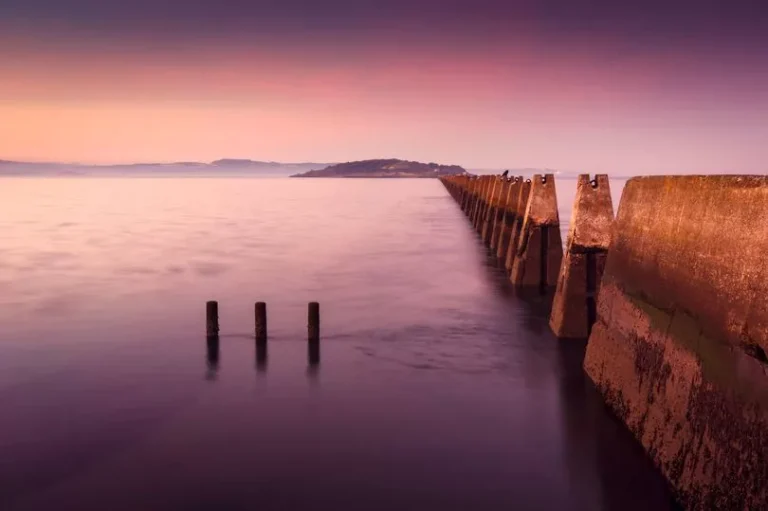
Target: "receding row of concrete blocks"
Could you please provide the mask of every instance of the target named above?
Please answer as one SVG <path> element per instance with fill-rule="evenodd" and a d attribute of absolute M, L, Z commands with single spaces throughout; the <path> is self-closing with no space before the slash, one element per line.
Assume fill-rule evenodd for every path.
<path fill-rule="evenodd" d="M 583 368 L 609 406 L 637 439 L 674 490 L 678 501 L 687 509 L 768 509 L 768 176 L 660 176 L 632 178 L 626 183 L 615 222 L 607 176 L 579 177 L 569 234 L 549 322 L 557 337 L 588 337 Z M 449 191 L 470 215 L 502 206 L 500 241 L 510 228 L 507 264 L 514 284 L 550 286 L 550 264 L 557 259 L 558 246 L 550 246 L 550 234 L 542 227 L 557 230 L 556 202 L 552 177 L 533 176 L 529 198 L 498 206 L 489 190 L 496 181 L 500 191 L 520 188 L 520 178 L 453 176 L 442 179 Z M 526 273 L 533 267 L 539 281 Z M 526 204 L 522 221 L 520 203 Z M 521 220 L 520 239 L 516 235 Z"/>
<path fill-rule="evenodd" d="M 440 179 L 468 216 L 481 238 L 504 264 L 513 285 L 523 289 L 535 289 L 546 292 L 556 288 L 550 324 L 556 335 L 562 338 L 586 338 L 596 317 L 596 298 L 608 247 L 613 213 L 608 177 L 601 174 L 590 180 L 588 175 L 579 175 L 571 225 L 564 259 L 560 232 L 559 217 L 554 174 L 541 175 L 537 174 L 531 178 L 498 176 L 448 176 Z"/>

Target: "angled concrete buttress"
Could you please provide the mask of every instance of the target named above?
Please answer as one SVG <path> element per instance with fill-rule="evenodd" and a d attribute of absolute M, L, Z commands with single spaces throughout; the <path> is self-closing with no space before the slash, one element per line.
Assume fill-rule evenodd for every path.
<path fill-rule="evenodd" d="M 596 318 L 596 299 L 606 259 L 614 216 L 608 175 L 597 175 L 593 181 L 586 175 L 579 175 L 577 183 L 577 189 L 571 219 L 565 255 L 558 280 L 550 317 L 550 326 L 558 338 L 586 339 Z"/>
<path fill-rule="evenodd" d="M 558 279 L 563 253 L 560 231 L 554 175 L 548 174 L 542 177 L 537 174 L 532 180 L 530 194 L 525 213 L 524 221 L 510 276 L 511 282 L 517 287 L 534 289 L 538 288 L 543 291 L 555 287 Z"/>

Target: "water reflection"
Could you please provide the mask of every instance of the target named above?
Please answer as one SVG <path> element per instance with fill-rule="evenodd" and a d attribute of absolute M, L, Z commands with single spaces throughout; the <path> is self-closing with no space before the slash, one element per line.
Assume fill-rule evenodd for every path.
<path fill-rule="evenodd" d="M 2 182 L 19 201 L 0 201 L 3 247 L 0 281 L 6 300 L 0 308 L 0 409 L 13 411 L 0 419 L 0 509 L 14 511 L 65 509 L 159 509 L 245 508 L 258 501 L 262 509 L 575 509 L 665 509 L 664 482 L 622 424 L 612 419 L 581 370 L 582 347 L 567 355 L 547 327 L 547 301 L 517 297 L 496 257 L 483 267 L 486 251 L 440 183 L 421 180 L 86 180 Z M 199 339 L 204 336 L 198 307 L 213 295 L 221 300 L 225 331 L 249 333 L 224 336 L 230 364 L 221 368 L 219 338 L 207 341 L 205 378 L 201 378 Z M 311 296 L 333 305 L 324 321 L 327 342 L 320 393 L 320 344 L 306 344 L 302 296 Z M 254 345 L 252 291 L 261 288 L 276 305 L 269 322 L 277 345 Z M 75 254 L 82 269 L 44 264 L 19 280 L 17 273 L 42 249 Z M 67 312 L 38 321 L 39 309 L 74 288 L 79 291 Z M 59 222 L 80 223 L 54 239 Z M 122 268 L 135 269 L 126 280 Z"/>
<path fill-rule="evenodd" d="M 310 379 L 316 379 L 319 372 L 320 360 L 320 342 L 308 342 L 308 361 L 307 374 Z"/>
<path fill-rule="evenodd" d="M 206 360 L 207 364 L 206 379 L 212 381 L 216 379 L 218 375 L 220 354 L 219 337 L 208 337 L 206 341 Z"/>
<path fill-rule="evenodd" d="M 267 368 L 268 358 L 268 353 L 267 342 L 260 342 L 256 341 L 256 368 L 257 372 L 262 373 L 266 372 Z"/>

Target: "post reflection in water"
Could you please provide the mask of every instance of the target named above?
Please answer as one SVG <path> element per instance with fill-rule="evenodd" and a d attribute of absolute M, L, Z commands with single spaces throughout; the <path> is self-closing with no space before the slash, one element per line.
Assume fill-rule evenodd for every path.
<path fill-rule="evenodd" d="M 220 350 L 218 337 L 208 337 L 207 339 L 206 360 L 207 364 L 206 379 L 209 380 L 216 380 L 219 368 Z"/>
<path fill-rule="evenodd" d="M 320 361 L 320 342 L 308 342 L 308 361 L 307 376 L 313 379 L 316 378 L 319 371 Z"/>
<path fill-rule="evenodd" d="M 266 342 L 258 342 L 257 340 L 256 345 L 256 365 L 255 365 L 257 372 L 262 373 L 266 372 L 267 368 L 268 358 L 268 350 Z"/>

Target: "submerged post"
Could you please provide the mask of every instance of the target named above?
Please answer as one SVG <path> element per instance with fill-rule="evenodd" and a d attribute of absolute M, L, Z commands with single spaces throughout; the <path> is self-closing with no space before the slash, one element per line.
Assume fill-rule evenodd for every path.
<path fill-rule="evenodd" d="M 218 308 L 218 301 L 208 301 L 206 304 L 206 334 L 208 338 L 214 338 L 218 337 L 219 331 Z"/>
<path fill-rule="evenodd" d="M 310 302 L 308 305 L 308 342 L 319 342 L 320 336 L 320 317 L 319 302 Z"/>
<path fill-rule="evenodd" d="M 257 343 L 266 343 L 267 339 L 267 320 L 266 303 L 262 302 L 257 302 L 255 305 L 255 338 Z"/>

